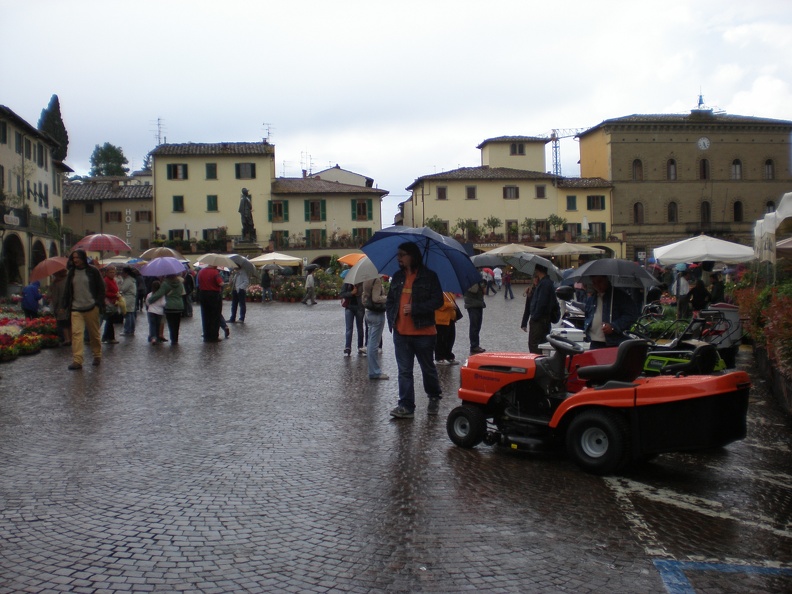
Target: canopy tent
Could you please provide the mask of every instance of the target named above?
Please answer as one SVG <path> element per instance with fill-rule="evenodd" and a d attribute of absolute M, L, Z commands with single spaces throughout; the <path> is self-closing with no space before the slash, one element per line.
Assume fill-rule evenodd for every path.
<path fill-rule="evenodd" d="M 548 253 L 558 256 L 563 255 L 599 254 L 603 254 L 605 250 L 582 244 L 575 244 L 564 242 L 553 247 L 547 249 Z"/>
<path fill-rule="evenodd" d="M 776 243 L 776 253 L 781 256 L 786 257 L 792 257 L 792 237 L 780 241 Z"/>
<path fill-rule="evenodd" d="M 270 253 L 266 253 L 249 260 L 257 266 L 263 266 L 269 264 L 276 264 L 280 266 L 301 266 L 304 260 L 300 257 L 291 256 L 286 254 L 275 252 Z"/>
<path fill-rule="evenodd" d="M 663 246 L 654 249 L 654 256 L 657 262 L 666 265 L 690 262 L 698 262 L 709 261 L 729 263 L 749 262 L 756 257 L 753 248 L 732 242 L 714 238 L 704 234 Z"/>
<path fill-rule="evenodd" d="M 756 221 L 754 229 L 754 248 L 757 258 L 761 261 L 776 262 L 776 234 L 792 231 L 792 193 L 786 193 L 782 198 L 775 211 L 767 214 Z"/>

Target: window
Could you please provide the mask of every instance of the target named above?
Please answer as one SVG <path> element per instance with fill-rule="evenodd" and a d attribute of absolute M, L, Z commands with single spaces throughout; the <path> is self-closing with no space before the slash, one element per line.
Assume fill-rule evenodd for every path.
<path fill-rule="evenodd" d="M 709 161 L 706 159 L 701 159 L 699 166 L 699 180 L 710 180 L 710 170 Z"/>
<path fill-rule="evenodd" d="M 184 229 L 173 229 L 168 231 L 168 240 L 183 240 L 185 237 L 185 233 Z"/>
<path fill-rule="evenodd" d="M 150 242 L 148 238 L 141 238 L 139 241 L 139 249 L 142 251 L 148 250 L 150 246 Z"/>
<path fill-rule="evenodd" d="M 214 180 L 218 179 L 217 176 L 217 163 L 206 163 L 205 167 L 206 171 L 206 180 Z"/>
<path fill-rule="evenodd" d="M 327 244 L 326 237 L 326 229 L 306 229 L 305 236 L 306 234 L 306 247 L 312 248 L 316 248 L 323 247 Z"/>
<path fill-rule="evenodd" d="M 589 238 L 592 239 L 604 241 L 606 238 L 606 228 L 605 223 L 589 223 Z"/>
<path fill-rule="evenodd" d="M 36 143 L 36 158 L 37 164 L 40 168 L 44 166 L 44 161 L 45 151 L 44 146 L 40 143 Z"/>
<path fill-rule="evenodd" d="M 476 200 L 477 198 L 477 187 L 475 186 L 466 186 L 466 200 Z"/>
<path fill-rule="evenodd" d="M 326 221 L 326 200 L 304 200 L 305 212 L 305 221 L 317 222 Z"/>
<path fill-rule="evenodd" d="M 519 187 L 515 186 L 503 186 L 503 199 L 519 199 Z"/>
<path fill-rule="evenodd" d="M 235 163 L 235 171 L 236 179 L 256 179 L 256 170 L 255 163 Z"/>
<path fill-rule="evenodd" d="M 510 147 L 510 155 L 525 155 L 525 145 L 522 143 L 512 143 Z"/>
<path fill-rule="evenodd" d="M 373 204 L 371 199 L 352 199 L 352 221 L 360 221 L 373 220 Z"/>
<path fill-rule="evenodd" d="M 94 214 L 94 204 L 85 204 L 85 214 Z"/>
<path fill-rule="evenodd" d="M 577 210 L 577 206 L 576 201 L 577 196 L 573 195 L 568 195 L 566 198 L 566 210 L 569 211 L 575 211 Z"/>
<path fill-rule="evenodd" d="M 167 164 L 167 180 L 188 180 L 188 168 L 187 164 Z"/>
<path fill-rule="evenodd" d="M 207 212 L 218 212 L 218 195 L 207 195 L 206 200 L 206 208 Z"/>
<path fill-rule="evenodd" d="M 592 195 L 587 197 L 587 210 L 592 211 L 598 211 L 605 210 L 605 196 L 601 195 Z"/>
<path fill-rule="evenodd" d="M 642 202 L 638 202 L 634 204 L 633 212 L 634 218 L 634 224 L 644 224 L 644 208 Z"/>
<path fill-rule="evenodd" d="M 507 235 L 507 241 L 512 242 L 517 242 L 519 239 L 519 220 L 508 220 L 508 218 L 505 222 L 505 226 Z M 447 235 L 447 233 L 442 233 Z"/>
<path fill-rule="evenodd" d="M 4 187 L 5 187 L 5 169 L 1 164 L 0 167 L 0 192 L 2 192 Z"/>
<path fill-rule="evenodd" d="M 64 203 L 63 206 L 63 214 L 70 214 L 70 206 L 68 203 Z"/>
<path fill-rule="evenodd" d="M 537 185 L 536 188 L 536 198 L 539 199 L 545 199 L 546 197 L 546 186 L 544 185 Z"/>
<path fill-rule="evenodd" d="M 20 132 L 16 131 L 15 134 L 15 152 L 20 155 L 23 154 L 23 137 Z"/>
<path fill-rule="evenodd" d="M 372 230 L 369 228 L 352 228 L 352 237 L 356 245 L 361 245 L 370 239 L 372 235 Z"/>
<path fill-rule="evenodd" d="M 667 213 L 667 222 L 672 223 L 678 223 L 678 206 L 676 202 L 673 201 L 668 204 Z"/>
<path fill-rule="evenodd" d="M 173 212 L 184 212 L 184 196 L 177 195 L 172 197 L 173 207 Z"/>
<path fill-rule="evenodd" d="M 440 200 L 447 200 L 447 187 L 443 186 L 438 186 L 437 189 L 437 199 Z"/>
<path fill-rule="evenodd" d="M 741 201 L 735 201 L 733 208 L 733 217 L 734 222 L 743 222 L 744 218 L 743 209 L 743 205 Z"/>
<path fill-rule="evenodd" d="M 734 159 L 731 165 L 730 174 L 731 180 L 742 180 L 742 167 L 740 159 Z"/>
<path fill-rule="evenodd" d="M 104 213 L 105 215 L 104 220 L 105 218 L 105 223 L 118 223 L 122 222 L 122 211 L 108 211 Z"/>
<path fill-rule="evenodd" d="M 774 171 L 774 161 L 771 159 L 767 159 L 764 164 L 764 175 L 766 180 L 772 180 L 775 178 Z"/>
<path fill-rule="evenodd" d="M 667 178 L 669 181 L 673 181 L 677 180 L 677 167 L 675 159 L 669 159 L 667 162 Z"/>
<path fill-rule="evenodd" d="M 632 164 L 632 181 L 643 181 L 643 167 L 641 159 L 635 159 Z"/>
<path fill-rule="evenodd" d="M 272 200 L 268 202 L 268 221 L 275 223 L 289 222 L 288 205 L 288 201 Z"/>
<path fill-rule="evenodd" d="M 32 151 L 32 143 L 30 139 L 25 138 L 24 143 L 24 155 L 26 159 L 30 160 L 33 158 Z"/>
<path fill-rule="evenodd" d="M 582 225 L 579 223 L 567 223 L 565 226 L 565 231 L 569 233 L 572 238 L 575 238 L 581 235 Z"/>
<path fill-rule="evenodd" d="M 135 211 L 135 222 L 152 222 L 153 218 L 152 215 L 152 211 Z"/>
<path fill-rule="evenodd" d="M 289 235 L 288 231 L 283 230 L 273 231 L 273 238 L 276 249 L 283 249 L 289 247 Z"/>
<path fill-rule="evenodd" d="M 0 144 L 6 144 L 8 143 L 7 132 L 7 123 L 4 121 L 0 121 Z"/>
<path fill-rule="evenodd" d="M 707 201 L 702 201 L 700 210 L 701 220 L 701 224 L 709 224 L 711 221 L 711 204 Z"/>

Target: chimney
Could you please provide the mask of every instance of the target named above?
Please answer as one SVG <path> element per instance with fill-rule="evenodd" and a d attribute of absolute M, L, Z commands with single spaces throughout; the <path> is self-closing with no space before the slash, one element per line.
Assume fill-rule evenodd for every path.
<path fill-rule="evenodd" d="M 307 178 L 307 171 L 308 170 L 304 169 L 302 171 L 303 178 Z"/>

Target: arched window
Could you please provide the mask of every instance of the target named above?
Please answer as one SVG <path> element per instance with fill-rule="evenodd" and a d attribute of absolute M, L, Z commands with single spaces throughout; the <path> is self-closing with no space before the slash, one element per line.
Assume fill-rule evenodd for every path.
<path fill-rule="evenodd" d="M 775 176 L 774 173 L 774 162 L 771 158 L 765 161 L 764 166 L 765 180 L 773 180 Z"/>
<path fill-rule="evenodd" d="M 676 202 L 673 201 L 668 204 L 668 209 L 667 218 L 669 223 L 678 223 L 678 206 Z"/>
<path fill-rule="evenodd" d="M 732 162 L 730 171 L 732 180 L 742 180 L 742 167 L 740 159 L 736 159 Z"/>
<path fill-rule="evenodd" d="M 667 179 L 670 181 L 675 181 L 677 178 L 677 167 L 675 159 L 669 159 L 667 162 Z"/>
<path fill-rule="evenodd" d="M 642 202 L 636 202 L 634 205 L 634 224 L 644 224 L 644 208 Z"/>
<path fill-rule="evenodd" d="M 643 170 L 642 161 L 639 159 L 634 159 L 632 166 L 632 181 L 643 181 Z"/>
<path fill-rule="evenodd" d="M 741 201 L 735 201 L 733 208 L 733 218 L 734 222 L 743 222 L 744 218 L 743 205 Z"/>
<path fill-rule="evenodd" d="M 701 204 L 701 224 L 709 224 L 711 221 L 711 204 L 707 201 L 703 201 Z"/>
<path fill-rule="evenodd" d="M 710 180 L 710 171 L 709 162 L 707 159 L 703 159 L 700 161 L 699 174 L 699 180 Z"/>

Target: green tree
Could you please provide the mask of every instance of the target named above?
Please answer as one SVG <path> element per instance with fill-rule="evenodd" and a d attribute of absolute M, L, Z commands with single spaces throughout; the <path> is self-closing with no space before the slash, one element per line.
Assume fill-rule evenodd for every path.
<path fill-rule="evenodd" d="M 90 158 L 91 166 L 90 176 L 94 177 L 109 176 L 125 176 L 129 172 L 129 168 L 123 166 L 128 164 L 128 160 L 124 155 L 122 149 L 107 142 L 101 147 L 97 144 Z"/>
<path fill-rule="evenodd" d="M 567 223 L 567 219 L 561 217 L 554 213 L 547 217 L 547 221 L 550 226 L 556 231 L 563 229 Z"/>
<path fill-rule="evenodd" d="M 434 215 L 424 221 L 425 226 L 438 233 L 444 235 L 448 234 L 448 230 L 445 221 L 436 215 Z"/>
<path fill-rule="evenodd" d="M 69 139 L 65 126 L 62 119 L 58 96 L 53 94 L 47 108 L 43 109 L 38 124 L 38 129 L 47 134 L 57 141 L 59 145 L 53 149 L 52 154 L 54 159 L 61 162 L 65 161 L 67 155 Z"/>
<path fill-rule="evenodd" d="M 493 235 L 496 231 L 496 229 L 502 225 L 501 219 L 493 215 L 489 217 L 484 221 L 484 225 L 492 231 Z"/>

